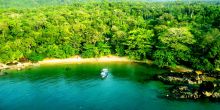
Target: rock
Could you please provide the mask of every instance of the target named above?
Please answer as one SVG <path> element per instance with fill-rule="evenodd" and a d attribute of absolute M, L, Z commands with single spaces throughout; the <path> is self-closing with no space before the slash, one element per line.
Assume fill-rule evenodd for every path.
<path fill-rule="evenodd" d="M 18 67 L 22 67 L 24 65 L 22 63 L 18 62 L 17 65 Z"/>
<path fill-rule="evenodd" d="M 169 96 L 176 99 L 198 99 L 200 97 L 197 90 L 196 92 L 192 87 L 184 86 L 174 86 L 176 87 L 172 87 L 170 90 L 170 94 L 167 96 Z"/>
<path fill-rule="evenodd" d="M 203 74 L 203 72 L 199 70 L 197 70 L 194 72 L 198 75 Z"/>
<path fill-rule="evenodd" d="M 189 80 L 187 80 L 188 84 L 195 85 L 193 84 L 197 84 L 198 83 L 191 80 L 187 79 Z"/>
<path fill-rule="evenodd" d="M 212 94 L 212 98 L 220 98 L 220 92 L 215 92 Z"/>
<path fill-rule="evenodd" d="M 220 79 L 220 71 L 215 71 L 217 72 L 211 72 L 205 75 L 208 75 L 206 76 L 217 78 L 215 79 Z"/>
<path fill-rule="evenodd" d="M 16 61 L 7 63 L 5 64 L 9 66 L 13 65 L 17 65 L 18 63 L 19 62 Z"/>
<path fill-rule="evenodd" d="M 7 75 L 8 73 L 3 70 L 0 70 L 0 76 Z"/>
<path fill-rule="evenodd" d="M 166 83 L 173 84 L 177 84 L 175 83 L 182 84 L 187 84 L 185 83 L 193 85 L 200 84 L 203 82 L 206 77 L 206 76 L 207 75 L 203 74 L 198 75 L 197 73 L 193 72 L 182 73 L 178 72 L 168 72 L 170 73 L 166 73 L 158 75 L 157 79 L 158 79 Z"/>
<path fill-rule="evenodd" d="M 188 87 L 186 86 L 181 86 L 177 88 L 181 91 L 185 91 L 188 90 Z"/>
<path fill-rule="evenodd" d="M 182 82 L 183 80 L 183 78 L 176 77 L 170 76 L 167 77 L 167 78 L 169 82 Z"/>
<path fill-rule="evenodd" d="M 198 91 L 195 91 L 193 94 L 193 98 L 196 99 L 198 99 L 200 97 L 198 93 Z"/>
<path fill-rule="evenodd" d="M 206 92 L 202 92 L 205 97 L 209 97 L 212 96 L 213 93 L 212 92 L 204 91 Z"/>
<path fill-rule="evenodd" d="M 199 94 L 203 97 L 210 97 L 211 96 L 213 92 L 215 87 L 214 88 L 214 83 L 209 81 L 203 81 L 205 82 L 201 82 L 203 83 L 199 85 L 199 90 L 198 88 Z"/>
<path fill-rule="evenodd" d="M 170 87 L 168 93 L 167 92 L 164 96 L 167 98 L 180 99 L 199 99 L 203 98 L 208 99 L 211 101 L 220 101 L 220 82 L 219 78 L 220 74 L 219 72 L 211 73 L 205 73 L 201 71 L 196 71 L 194 72 L 183 73 L 175 72 L 171 72 L 163 74 L 157 75 L 157 79 L 165 83 L 172 84 L 173 86 L 174 87 Z"/>
<path fill-rule="evenodd" d="M 199 86 L 199 91 L 203 92 L 207 91 L 210 92 L 214 90 L 214 83 L 210 81 L 206 81 L 202 82 Z"/>
<path fill-rule="evenodd" d="M 0 63 L 0 70 L 6 69 L 7 67 L 7 65 Z"/>
<path fill-rule="evenodd" d="M 180 98 L 183 99 L 187 98 L 186 95 L 181 95 Z"/>
<path fill-rule="evenodd" d="M 157 78 L 158 79 L 163 82 L 171 84 L 169 83 L 181 83 L 185 80 L 182 78 L 170 75 L 166 75 L 162 74 L 164 75 L 158 75 Z"/>

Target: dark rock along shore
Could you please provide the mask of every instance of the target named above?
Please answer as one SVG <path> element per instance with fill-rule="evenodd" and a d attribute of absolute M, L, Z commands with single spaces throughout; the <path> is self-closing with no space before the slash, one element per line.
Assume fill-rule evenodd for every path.
<path fill-rule="evenodd" d="M 165 95 L 165 97 L 175 99 L 191 99 L 195 100 L 200 99 L 208 99 L 211 101 L 215 101 L 219 102 L 220 100 L 220 72 L 204 73 L 196 71 L 192 71 L 194 72 L 170 72 L 162 74 L 156 76 L 156 79 L 162 81 L 163 83 L 171 85 L 171 87 L 169 87 L 167 92 Z"/>

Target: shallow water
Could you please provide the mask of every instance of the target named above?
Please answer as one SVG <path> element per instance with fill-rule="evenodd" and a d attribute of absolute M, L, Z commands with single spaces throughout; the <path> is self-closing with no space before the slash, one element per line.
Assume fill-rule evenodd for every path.
<path fill-rule="evenodd" d="M 166 86 L 160 82 L 151 80 L 152 75 L 164 71 L 154 67 L 131 63 L 94 63 L 92 64 L 83 64 L 61 65 L 40 66 L 20 71 L 9 71 L 8 75 L 0 77 L 0 110 L 148 110 L 150 109 L 159 110 L 217 110 L 220 108 L 220 104 L 216 103 L 196 101 L 178 101 L 165 99 L 160 97 Z M 100 79 L 100 73 L 103 68 L 108 68 L 110 75 L 105 79 Z"/>

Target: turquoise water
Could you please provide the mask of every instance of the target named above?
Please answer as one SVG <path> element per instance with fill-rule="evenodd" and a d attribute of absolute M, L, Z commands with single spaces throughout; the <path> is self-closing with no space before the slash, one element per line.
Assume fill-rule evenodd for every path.
<path fill-rule="evenodd" d="M 144 65 L 128 63 L 97 63 L 93 64 L 83 64 L 61 65 L 40 66 L 20 71 L 9 71 L 10 74 L 0 77 L 0 110 L 151 110 L 149 109 L 158 110 L 219 110 L 220 104 L 202 101 L 178 101 L 165 99 L 160 97 L 166 86 L 160 82 L 151 80 L 152 75 L 164 71 L 154 67 Z M 103 68 L 108 68 L 110 72 L 109 76 L 105 79 L 101 79 L 99 75 Z"/>

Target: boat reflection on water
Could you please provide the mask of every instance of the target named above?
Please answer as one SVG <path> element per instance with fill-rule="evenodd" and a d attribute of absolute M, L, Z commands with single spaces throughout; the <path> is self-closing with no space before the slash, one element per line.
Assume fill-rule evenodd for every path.
<path fill-rule="evenodd" d="M 104 68 L 104 70 L 103 68 L 100 74 L 102 79 L 106 78 L 107 77 L 109 72 L 108 69 Z"/>

